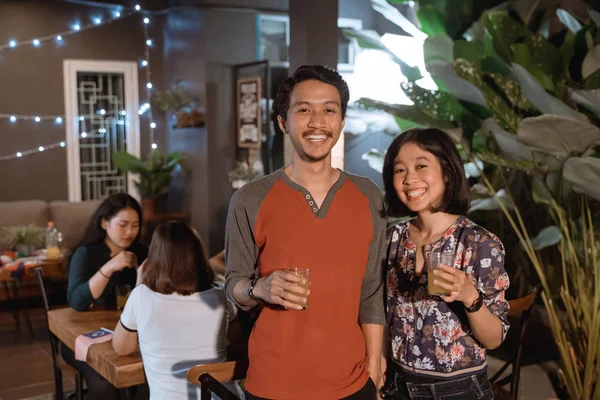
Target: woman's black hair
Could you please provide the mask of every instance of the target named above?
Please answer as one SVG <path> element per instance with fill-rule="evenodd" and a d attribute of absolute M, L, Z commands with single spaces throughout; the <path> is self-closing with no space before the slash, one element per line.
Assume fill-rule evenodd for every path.
<path fill-rule="evenodd" d="M 385 191 L 386 209 L 386 215 L 395 217 L 414 216 L 414 212 L 410 211 L 400 200 L 393 185 L 394 175 L 394 162 L 400 150 L 404 145 L 412 143 L 435 156 L 440 165 L 445 185 L 445 189 L 439 204 L 435 206 L 433 212 L 442 212 L 459 215 L 464 214 L 469 210 L 471 198 L 470 189 L 465 173 L 463 164 L 455 144 L 446 132 L 436 128 L 412 128 L 399 135 L 390 145 L 385 156 L 382 173 Z"/>
<path fill-rule="evenodd" d="M 94 245 L 103 242 L 106 236 L 106 231 L 102 227 L 102 221 L 111 219 L 124 209 L 131 209 L 137 212 L 140 225 L 142 224 L 142 210 L 137 200 L 131 196 L 125 193 L 118 193 L 109 196 L 102 201 L 92 216 L 85 230 L 83 237 L 76 246 L 74 246 L 67 260 L 65 265 L 69 265 L 72 254 L 79 246 Z M 140 229 L 133 243 L 138 241 L 141 234 L 141 229 Z"/>

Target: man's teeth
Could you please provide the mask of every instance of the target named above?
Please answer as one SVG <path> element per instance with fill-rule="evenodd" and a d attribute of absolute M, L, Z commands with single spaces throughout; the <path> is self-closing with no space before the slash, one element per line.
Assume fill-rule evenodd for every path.
<path fill-rule="evenodd" d="M 305 137 L 305 138 L 309 140 L 324 140 L 328 137 L 325 135 L 309 135 Z"/>
<path fill-rule="evenodd" d="M 424 189 L 414 189 L 416 190 L 411 190 L 406 192 L 408 197 L 413 197 L 411 198 L 422 196 L 428 190 Z"/>

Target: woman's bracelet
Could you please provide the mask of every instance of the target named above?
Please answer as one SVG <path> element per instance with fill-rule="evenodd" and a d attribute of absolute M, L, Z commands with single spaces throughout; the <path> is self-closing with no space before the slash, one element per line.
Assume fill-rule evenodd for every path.
<path fill-rule="evenodd" d="M 101 269 L 101 267 L 98 271 L 101 275 L 107 279 L 111 280 L 110 279 L 110 276 L 108 276 L 104 273 L 103 272 Z"/>

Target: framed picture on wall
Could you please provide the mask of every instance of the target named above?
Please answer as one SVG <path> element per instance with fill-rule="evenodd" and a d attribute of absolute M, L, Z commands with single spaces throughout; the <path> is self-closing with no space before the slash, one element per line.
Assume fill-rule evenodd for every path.
<path fill-rule="evenodd" d="M 238 147 L 249 148 L 261 147 L 262 128 L 260 103 L 262 95 L 262 86 L 260 77 L 252 77 L 237 80 L 237 119 Z"/>

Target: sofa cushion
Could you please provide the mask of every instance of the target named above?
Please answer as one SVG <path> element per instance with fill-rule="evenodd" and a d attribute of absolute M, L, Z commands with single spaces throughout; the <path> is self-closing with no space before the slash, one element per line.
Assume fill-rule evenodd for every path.
<path fill-rule="evenodd" d="M 82 239 L 85 229 L 93 214 L 100 204 L 101 200 L 92 200 L 88 201 L 77 202 L 59 201 L 51 202 L 49 206 L 50 212 L 50 218 L 54 223 L 57 230 L 62 233 L 63 239 L 62 246 L 66 249 L 71 249 Z"/>
<path fill-rule="evenodd" d="M 22 201 L 0 202 L 0 231 L 4 227 L 33 224 L 42 227 L 46 227 L 49 217 L 48 205 L 46 201 L 38 200 L 24 200 Z M 4 232 L 0 232 L 0 249 L 7 249 L 8 245 L 4 240 Z"/>

